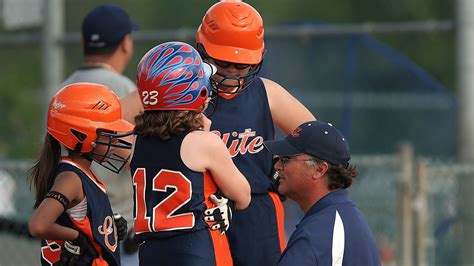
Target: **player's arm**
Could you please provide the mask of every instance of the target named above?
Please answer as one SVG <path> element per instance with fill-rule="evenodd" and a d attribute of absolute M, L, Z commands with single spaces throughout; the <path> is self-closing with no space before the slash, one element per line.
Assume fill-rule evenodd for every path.
<path fill-rule="evenodd" d="M 121 101 L 122 113 L 122 117 L 127 121 L 133 124 L 135 124 L 134 120 L 136 116 L 143 112 L 144 110 L 139 97 L 138 90 L 135 90 L 120 100 Z"/>
<path fill-rule="evenodd" d="M 316 120 L 315 116 L 300 102 L 281 86 L 275 82 L 264 78 L 261 78 L 265 86 L 269 103 L 271 113 L 274 124 L 286 134 L 290 134 L 293 130 L 304 122 Z"/>
<path fill-rule="evenodd" d="M 62 194 L 59 198 L 64 196 L 67 200 L 62 202 L 54 198 L 48 197 L 45 198 L 34 212 L 28 224 L 31 235 L 40 239 L 69 240 L 73 240 L 77 238 L 79 233 L 74 229 L 62 226 L 56 223 L 57 218 L 66 210 L 65 202 L 69 202 L 69 206 L 66 208 L 76 205 L 84 198 L 84 194 L 80 177 L 72 172 L 63 172 L 57 176 L 54 184 L 50 191 L 58 192 Z"/>
<path fill-rule="evenodd" d="M 235 202 L 236 209 L 244 209 L 250 204 L 250 186 L 248 182 L 241 172 L 237 168 L 233 162 L 225 145 L 219 137 L 211 132 L 199 131 L 195 131 L 186 136 L 181 147 L 181 154 L 183 161 L 190 169 L 203 172 L 207 170 L 211 173 L 216 184 L 224 195 L 226 197 Z"/>

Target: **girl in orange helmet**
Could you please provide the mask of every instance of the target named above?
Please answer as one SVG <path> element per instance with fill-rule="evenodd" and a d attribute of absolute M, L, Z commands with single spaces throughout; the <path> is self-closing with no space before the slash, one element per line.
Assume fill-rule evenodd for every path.
<path fill-rule="evenodd" d="M 35 210 L 29 222 L 29 230 L 32 235 L 41 239 L 41 265 L 120 265 L 118 242 L 124 238 L 127 230 L 126 220 L 112 212 L 104 184 L 89 169 L 93 160 L 112 171 L 119 172 L 129 159 L 121 156 L 115 151 L 131 149 L 131 144 L 123 139 L 134 127 L 121 118 L 121 105 L 116 95 L 107 87 L 91 83 L 75 83 L 61 89 L 54 97 L 49 105 L 47 121 L 47 133 L 39 158 L 31 170 L 30 181 L 36 193 Z M 61 158 L 61 148 L 67 149 L 68 155 Z"/>
<path fill-rule="evenodd" d="M 315 120 L 311 112 L 281 86 L 274 81 L 257 76 L 262 64 L 265 50 L 263 20 L 258 11 L 246 3 L 235 1 L 218 2 L 210 7 L 205 14 L 196 36 L 197 46 L 204 60 L 217 66 L 217 72 L 212 78 L 219 84 L 213 88 L 215 97 L 211 100 L 212 105 L 209 109 L 213 112 L 211 130 L 220 136 L 226 144 L 238 168 L 247 178 L 251 186 L 252 196 L 251 205 L 245 211 L 236 213 L 231 227 L 227 234 L 235 265 L 276 265 L 285 245 L 283 226 L 283 206 L 275 190 L 276 181 L 272 186 L 272 155 L 262 147 L 263 141 L 272 140 L 275 135 L 275 126 L 288 135 L 303 122 Z"/>

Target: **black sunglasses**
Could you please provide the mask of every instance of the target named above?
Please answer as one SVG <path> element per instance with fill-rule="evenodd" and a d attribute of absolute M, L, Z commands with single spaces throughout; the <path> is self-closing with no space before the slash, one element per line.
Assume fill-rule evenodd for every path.
<path fill-rule="evenodd" d="M 251 67 L 253 65 L 249 64 L 244 64 L 236 63 L 225 61 L 220 60 L 216 59 L 213 59 L 213 60 L 217 66 L 224 68 L 227 68 L 231 66 L 232 65 L 234 65 L 235 68 L 240 70 Z"/>

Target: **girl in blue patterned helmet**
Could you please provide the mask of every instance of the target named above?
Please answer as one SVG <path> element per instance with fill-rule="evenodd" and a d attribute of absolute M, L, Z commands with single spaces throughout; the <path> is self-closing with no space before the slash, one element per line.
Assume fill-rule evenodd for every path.
<path fill-rule="evenodd" d="M 236 168 L 224 144 L 217 135 L 209 132 L 210 122 L 203 114 L 206 108 L 210 93 L 210 78 L 215 71 L 211 65 L 203 62 L 198 52 L 190 45 L 180 42 L 169 42 L 158 45 L 145 54 L 138 65 L 137 74 L 137 87 L 144 112 L 135 117 L 136 126 L 134 130 L 136 137 L 132 160 L 130 164 L 134 189 L 135 222 L 134 227 L 136 234 L 135 239 L 141 242 L 139 255 L 140 265 L 233 265 L 226 237 L 222 234 L 228 228 L 228 224 L 220 224 L 221 219 L 215 219 L 214 228 L 219 230 L 210 230 L 203 218 L 205 209 L 216 207 L 215 203 L 225 206 L 225 199 L 220 200 L 214 195 L 218 190 L 229 199 L 234 201 L 237 209 L 246 208 L 250 201 L 250 187 L 244 176 Z M 227 215 L 227 208 L 222 212 L 217 208 L 218 215 Z"/>

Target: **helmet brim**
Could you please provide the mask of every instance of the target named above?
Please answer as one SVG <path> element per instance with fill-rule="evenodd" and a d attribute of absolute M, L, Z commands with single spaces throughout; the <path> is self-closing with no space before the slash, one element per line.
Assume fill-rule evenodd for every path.
<path fill-rule="evenodd" d="M 224 61 L 242 64 L 246 64 L 255 65 L 259 64 L 262 60 L 263 54 L 264 49 L 252 50 L 235 47 L 223 46 L 213 44 L 209 42 L 205 42 L 203 45 L 205 49 L 207 54 L 212 58 Z"/>
<path fill-rule="evenodd" d="M 123 133 L 132 131 L 134 129 L 134 125 L 133 125 L 127 121 L 122 119 L 109 123 L 107 123 L 103 128 L 107 130 L 113 131 L 119 133 Z"/>

